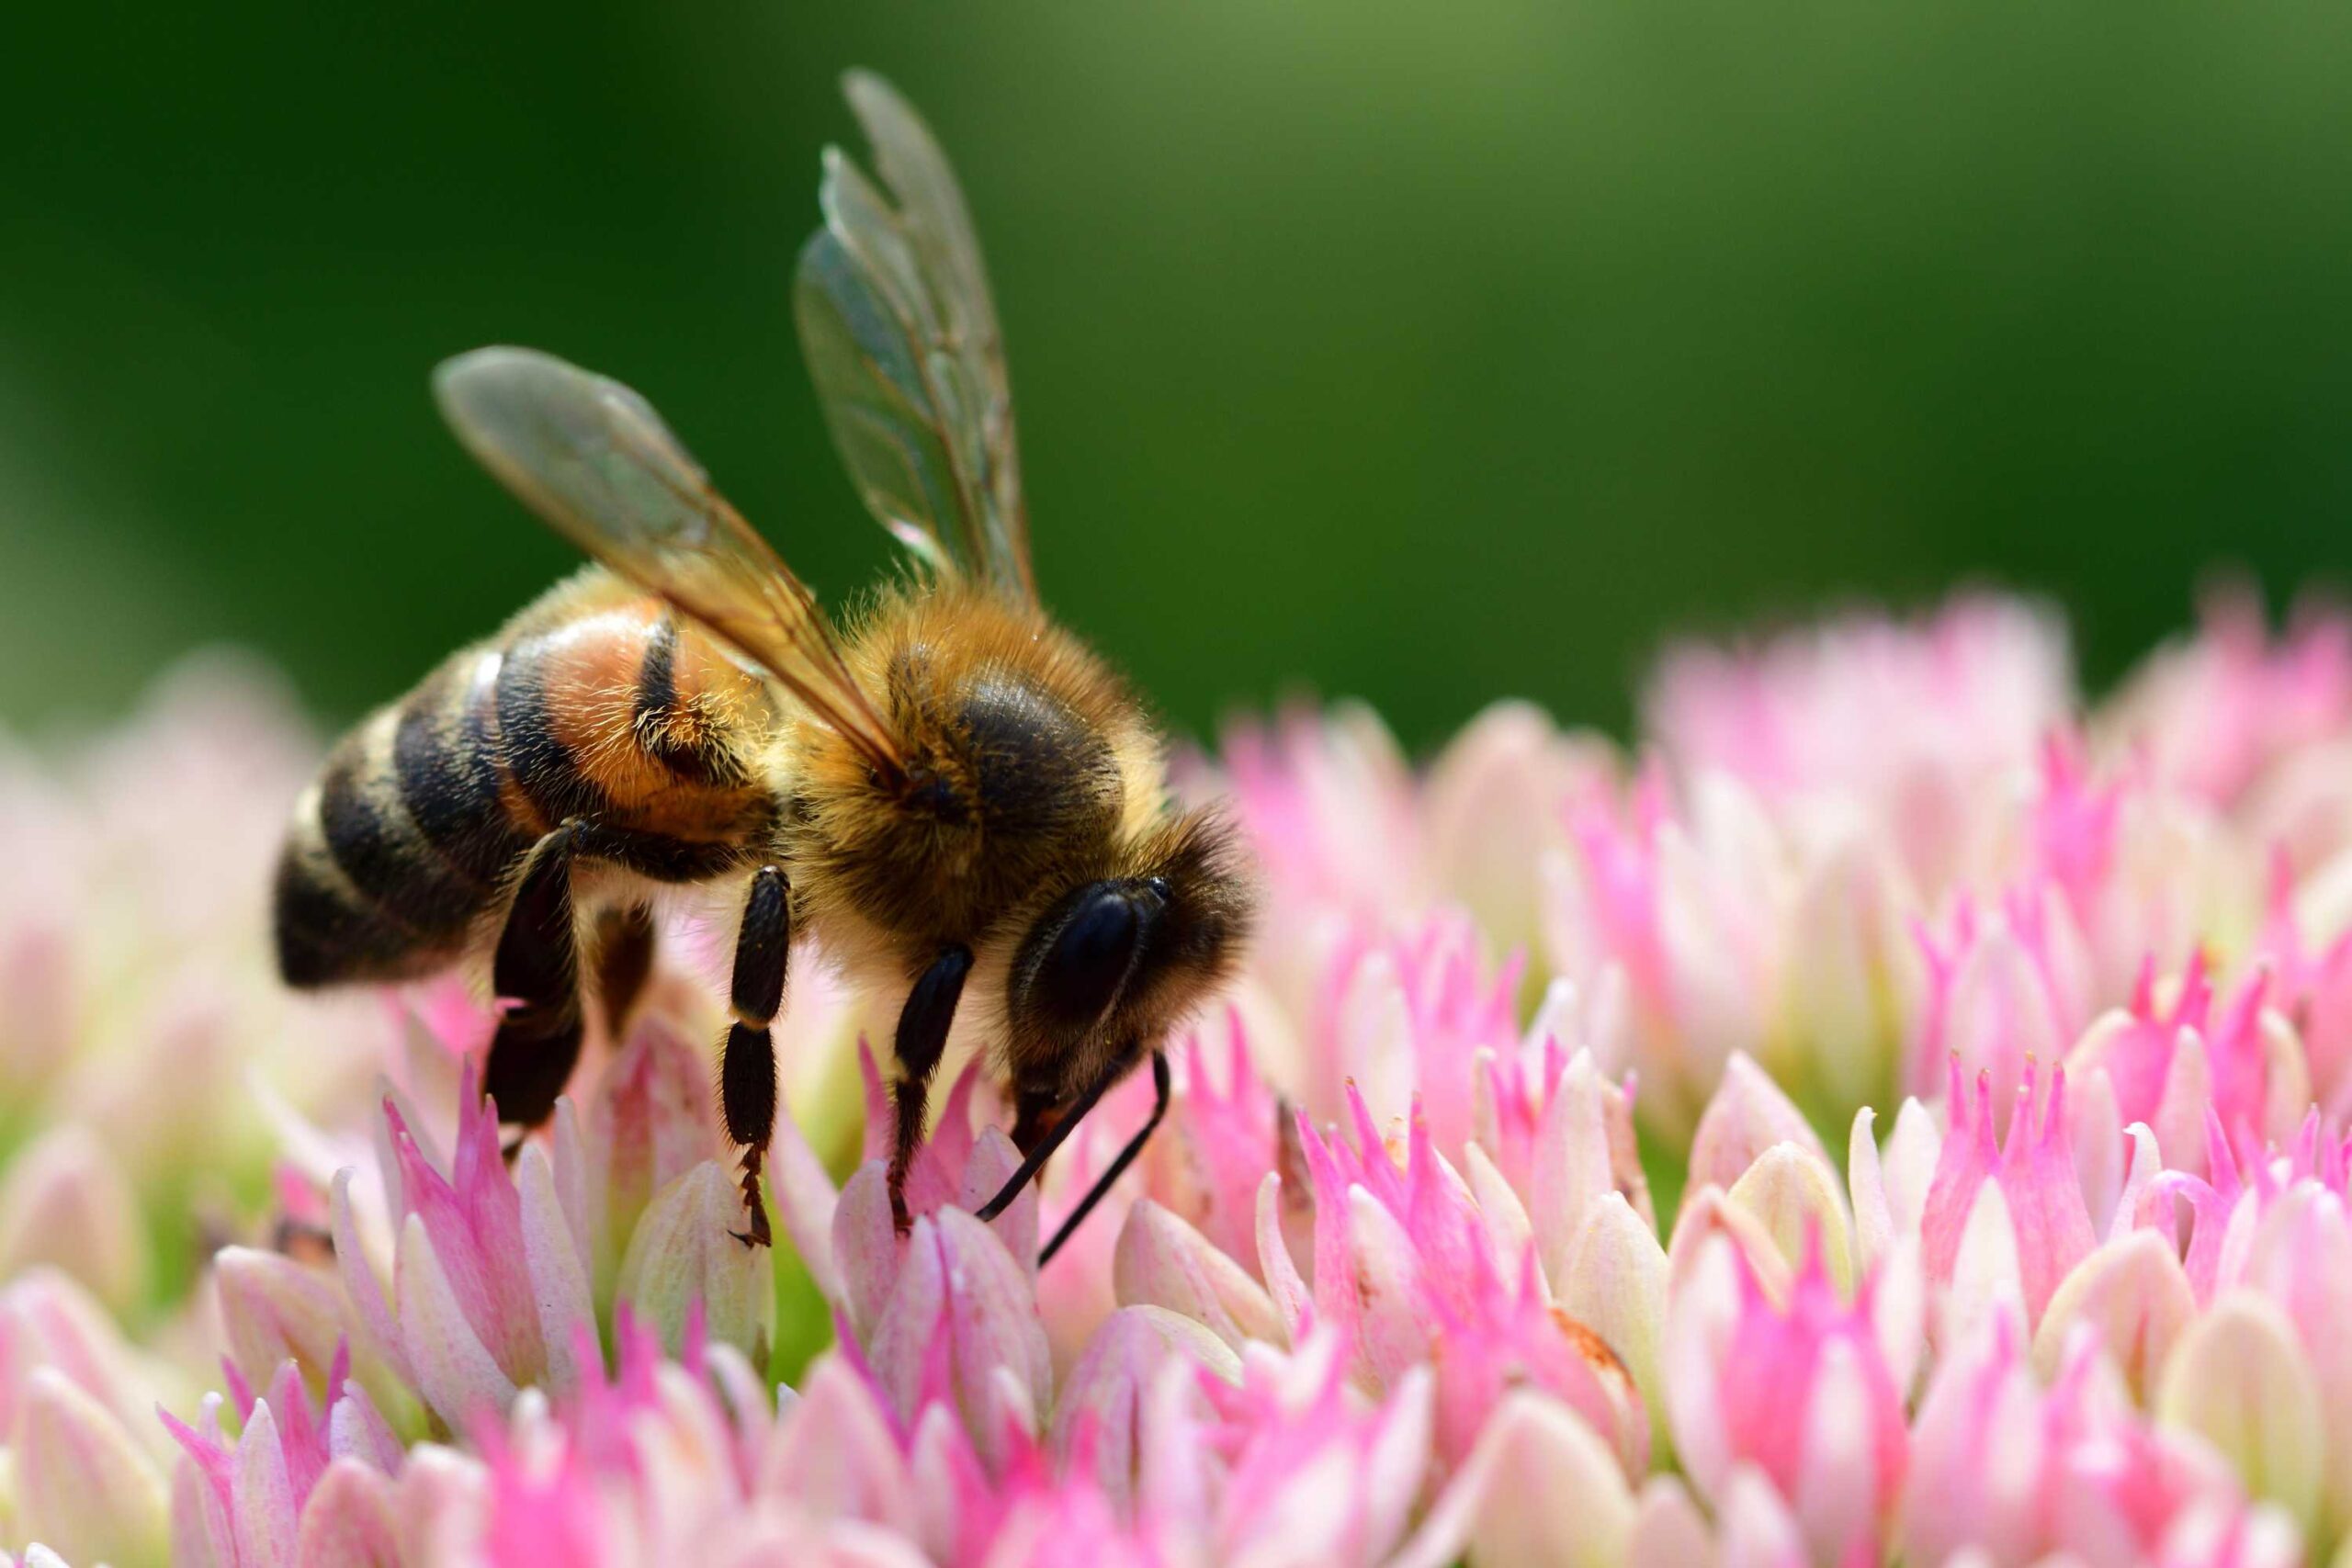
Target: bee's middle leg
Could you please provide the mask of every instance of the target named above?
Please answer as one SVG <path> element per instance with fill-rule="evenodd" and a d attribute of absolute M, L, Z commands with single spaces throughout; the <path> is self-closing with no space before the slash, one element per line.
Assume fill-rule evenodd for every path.
<path fill-rule="evenodd" d="M 595 923 L 595 958 L 596 993 L 610 1040 L 616 1047 L 621 1042 L 635 1004 L 642 994 L 653 968 L 657 942 L 653 912 L 647 904 L 638 903 L 603 910 Z"/>
<path fill-rule="evenodd" d="M 747 1246 L 769 1246 L 773 1238 L 758 1182 L 777 1111 L 777 1079 L 771 1025 L 783 1002 L 792 931 L 789 881 L 781 867 L 770 864 L 754 873 L 746 898 L 731 975 L 730 1003 L 736 1017 L 725 1043 L 718 1087 L 728 1136 L 743 1149 L 741 1183 L 747 1215 L 747 1230 L 733 1234 Z"/>
<path fill-rule="evenodd" d="M 533 1127 L 548 1120 L 578 1060 L 583 1027 L 571 875 L 582 828 L 578 822 L 567 822 L 546 834 L 529 852 L 493 955 L 492 985 L 502 1014 L 490 1050 L 482 1088 L 504 1121 Z"/>

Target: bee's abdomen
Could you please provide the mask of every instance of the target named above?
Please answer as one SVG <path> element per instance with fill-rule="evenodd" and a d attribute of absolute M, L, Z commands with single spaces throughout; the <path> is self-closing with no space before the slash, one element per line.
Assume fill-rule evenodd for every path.
<path fill-rule="evenodd" d="M 580 852 L 654 880 L 683 883 L 717 875 L 757 852 L 774 818 L 773 792 L 750 773 L 742 752 L 775 719 L 764 687 L 651 601 L 617 592 L 611 581 L 592 576 L 563 585 L 509 626 L 497 643 L 459 652 L 402 702 L 374 716 L 339 745 L 300 806 L 278 868 L 277 936 L 284 976 L 297 986 L 405 978 L 441 967 L 463 949 L 532 844 L 562 821 L 581 822 Z"/>
<path fill-rule="evenodd" d="M 379 712 L 337 745 L 314 785 L 301 799 L 279 863 L 276 893 L 276 925 L 280 968 L 290 984 L 308 986 L 364 979 L 398 979 L 430 971 L 456 954 L 476 917 L 496 898 L 507 867 L 529 843 L 502 808 L 494 764 L 469 742 L 462 706 L 444 688 L 452 671 L 447 668 L 402 704 Z"/>

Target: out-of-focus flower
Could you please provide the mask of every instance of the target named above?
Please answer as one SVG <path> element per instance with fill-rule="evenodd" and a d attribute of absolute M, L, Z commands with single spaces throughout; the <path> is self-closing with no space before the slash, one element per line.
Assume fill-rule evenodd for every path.
<path fill-rule="evenodd" d="M 2108 1373 L 2093 1337 L 2077 1337 L 2052 1382 L 2043 1385 L 2025 1359 L 2023 1336 L 2013 1316 L 2000 1314 L 1948 1350 L 1918 1406 L 1900 1546 L 1916 1562 L 1951 1562 L 1963 1555 L 2005 1568 L 2063 1557 L 2098 1568 L 2161 1562 L 2293 1562 L 2300 1550 L 2293 1525 L 2272 1513 L 2249 1510 L 2227 1467 L 2204 1445 L 2150 1426 Z"/>
<path fill-rule="evenodd" d="M 1650 733 L 1679 769 L 1738 776 L 1803 833 L 1858 818 L 1895 850 L 1913 880 L 1932 897 L 1952 885 L 1986 794 L 2014 770 L 2030 764 L 2045 734 L 2071 713 L 2074 687 L 2064 626 L 2045 608 L 1987 595 L 1972 595 L 1909 624 L 1860 613 L 1779 636 L 1758 648 L 1731 652 L 1693 646 L 1670 654 L 1653 679 L 1645 707 Z"/>
<path fill-rule="evenodd" d="M 268 955 L 267 875 L 289 807 L 314 765 L 314 744 L 277 681 L 245 662 L 217 657 L 191 660 L 161 682 L 135 718 L 95 741 L 38 752 L 0 735 L 0 1154 L 31 1139 L 0 1176 L 0 1261 L 12 1270 L 46 1261 L 74 1273 L 117 1310 L 140 1309 L 153 1291 L 175 1300 L 188 1283 L 187 1247 L 150 1248 L 150 1236 L 187 1232 L 191 1217 L 224 1226 L 265 1191 L 274 1131 L 250 1085 L 264 1077 L 285 1100 L 338 1119 L 357 1108 L 393 1037 L 392 1018 L 377 998 L 298 999 L 277 983 Z"/>
<path fill-rule="evenodd" d="M 2029 1315 L 2037 1320 L 2060 1281 L 2091 1249 L 2094 1240 L 2091 1220 L 2083 1195 L 2066 1122 L 2066 1078 L 2063 1070 L 2051 1073 L 2046 1093 L 2037 1093 L 2036 1070 L 2028 1063 L 2002 1142 L 1996 1143 L 1988 1072 L 1979 1072 L 1972 1097 L 1954 1063 L 1947 1103 L 1950 1122 L 1922 1213 L 1920 1236 L 1927 1278 L 1937 1284 L 1950 1284 L 1962 1266 L 1962 1253 L 1972 1246 L 1998 1248 L 1997 1265 L 2018 1282 Z M 1998 1202 L 1985 1203 L 1986 1192 L 1998 1193 Z"/>
<path fill-rule="evenodd" d="M 1665 781 L 1654 773 L 1641 779 L 1623 813 L 1606 799 L 1587 798 L 1570 807 L 1576 853 L 1552 856 L 1544 911 L 1547 951 L 1555 972 L 1596 985 L 1615 971 L 1626 987 L 1631 1062 L 1642 1074 L 1645 1122 L 1671 1145 L 1688 1138 L 1698 1111 L 1735 1052 L 1768 1058 L 1779 1010 L 1775 992 L 1794 879 L 1781 846 L 1742 784 L 1725 775 L 1705 774 L 1695 785 L 1686 812 L 1668 801 Z"/>
<path fill-rule="evenodd" d="M 168 1501 L 164 1446 L 151 1412 L 153 1398 L 183 1389 L 178 1378 L 130 1348 L 88 1293 L 62 1274 L 41 1268 L 0 1287 L 0 1446 L 6 1446 L 6 1463 L 0 1466 L 0 1517 L 6 1521 L 11 1545 L 38 1541 L 75 1562 L 161 1563 L 165 1558 Z"/>
<path fill-rule="evenodd" d="M 1854 1303 L 1841 1301 L 1815 1247 L 1791 1282 L 1784 1300 L 1773 1300 L 1745 1253 L 1723 1237 L 1709 1237 L 1673 1296 L 1667 1331 L 1667 1381 L 1678 1453 L 1694 1483 L 1708 1496 L 1726 1500 L 1737 1467 L 1753 1466 L 1790 1505 L 1808 1548 L 1819 1561 L 1843 1561 L 1877 1549 L 1893 1526 L 1905 1475 L 1909 1441 L 1903 1404 L 1918 1350 L 1916 1315 L 1874 1310 L 1880 1280 L 1866 1281 Z"/>
<path fill-rule="evenodd" d="M 2075 1044 L 2066 1060 L 2077 1081 L 2103 1074 L 2120 1118 L 2150 1126 L 2167 1167 L 2198 1174 L 2204 1170 L 2208 1123 L 2216 1121 L 2233 1141 L 2286 1142 L 2312 1103 L 2312 1084 L 2300 1043 L 2287 1020 L 2270 1006 L 2275 979 L 2267 964 L 2255 966 L 2227 1002 L 2218 1007 L 2202 955 L 2192 956 L 2168 1009 L 2158 1002 L 2153 958 L 2144 964 L 2129 1007 L 2104 1015 Z"/>
<path fill-rule="evenodd" d="M 392 1478 L 404 1461 L 403 1447 L 360 1387 L 346 1378 L 340 1356 L 329 1370 L 326 1400 L 316 1404 L 293 1361 L 282 1363 L 262 1399 L 238 1381 L 235 1437 L 224 1433 L 220 1394 L 207 1395 L 193 1427 L 166 1415 L 163 1418 L 184 1452 L 174 1487 L 172 1561 L 185 1568 L 249 1568 L 296 1562 L 348 1562 L 358 1568 L 396 1568 L 398 1528 Z"/>
<path fill-rule="evenodd" d="M 1572 797 L 1607 787 L 1619 768 L 1614 749 L 1592 733 L 1562 733 L 1529 705 L 1505 702 L 1475 717 L 1419 777 L 1377 716 L 1359 705 L 1341 705 L 1324 714 L 1295 706 L 1268 725 L 1236 724 L 1226 731 L 1220 781 L 1267 874 L 1266 944 L 1278 968 L 1303 958 L 1313 963 L 1335 926 L 1385 931 L 1448 905 L 1465 908 L 1499 950 L 1530 945 L 1537 935 L 1537 871 L 1545 849 L 1564 842 L 1558 809 Z"/>
<path fill-rule="evenodd" d="M 2104 709 L 2099 728 L 2108 747 L 2144 757 L 2159 779 L 2199 797 L 2224 805 L 2238 802 L 2299 754 L 2342 740 L 2352 723 L 2352 624 L 2334 613 L 2310 613 L 2281 640 L 2274 641 L 2266 626 L 2261 604 L 2252 592 L 2231 585 L 2206 597 L 2196 636 L 2155 650 Z"/>

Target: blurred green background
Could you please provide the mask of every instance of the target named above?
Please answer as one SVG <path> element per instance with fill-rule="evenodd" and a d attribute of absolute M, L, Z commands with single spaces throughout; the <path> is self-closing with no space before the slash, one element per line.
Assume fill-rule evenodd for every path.
<path fill-rule="evenodd" d="M 813 210 L 820 147 L 854 132 L 834 80 L 854 62 L 891 74 L 934 120 L 975 201 L 1012 349 L 1041 573 L 1051 603 L 1128 665 L 1186 728 L 1295 685 L 1368 695 L 1423 745 L 1497 694 L 1532 694 L 1566 717 L 1623 724 L 1632 682 L 1659 641 L 1864 593 L 1915 602 L 1966 577 L 2044 590 L 2069 607 L 2097 679 L 2185 617 L 2200 570 L 2235 562 L 2278 594 L 2341 568 L 2352 486 L 2352 9 L 1992 1 L 1774 6 L 1661 0 L 804 6 L 764 0 L 357 6 L 255 0 L 220 7 L 18 6 L 0 67 L 0 720 L 43 723 L 118 707 L 175 649 L 220 639 L 263 649 L 330 717 L 394 694 L 448 647 L 489 629 L 571 561 L 462 458 L 425 396 L 433 361 L 488 340 L 542 345 L 639 385 L 820 592 L 840 598 L 887 558 L 832 459 L 797 357 L 787 281 Z"/>

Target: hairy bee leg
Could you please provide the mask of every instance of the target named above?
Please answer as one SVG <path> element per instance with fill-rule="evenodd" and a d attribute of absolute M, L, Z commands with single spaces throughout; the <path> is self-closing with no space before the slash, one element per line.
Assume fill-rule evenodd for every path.
<path fill-rule="evenodd" d="M 492 985 L 503 1013 L 490 1050 L 482 1088 L 504 1121 L 533 1127 L 547 1120 L 577 1062 L 582 1032 L 571 873 L 581 830 L 579 822 L 570 820 L 545 835 L 529 852 L 492 958 Z"/>
<path fill-rule="evenodd" d="M 778 1092 L 771 1025 L 783 1003 L 792 932 L 789 881 L 781 867 L 770 864 L 754 873 L 746 897 L 731 974 L 730 1003 L 737 1019 L 729 1031 L 720 1066 L 719 1097 L 729 1138 L 743 1149 L 741 1185 L 747 1217 L 747 1230 L 732 1234 L 748 1247 L 771 1246 L 772 1235 L 759 1185 L 764 1153 L 773 1132 Z"/>
<path fill-rule="evenodd" d="M 1164 1052 L 1155 1049 L 1150 1055 L 1156 1100 L 1149 1116 L 1059 1226 L 1039 1254 L 1039 1266 L 1048 1263 L 1112 1187 L 1137 1157 L 1163 1119 L 1170 1102 L 1171 1087 L 1170 1067 Z"/>
<path fill-rule="evenodd" d="M 910 1218 L 905 1203 L 904 1187 L 913 1158 L 922 1141 L 930 1080 L 941 1058 L 972 958 L 969 949 L 959 944 L 944 949 L 914 985 L 900 1013 L 893 1047 L 901 1075 L 893 1089 L 893 1150 L 888 1183 L 895 1224 L 901 1235 L 910 1229 Z"/>
<path fill-rule="evenodd" d="M 656 930 L 650 907 L 641 903 L 620 908 L 606 909 L 596 921 L 595 967 L 598 998 L 609 1037 L 616 1045 L 621 1041 L 630 1014 L 650 976 L 656 947 Z"/>

